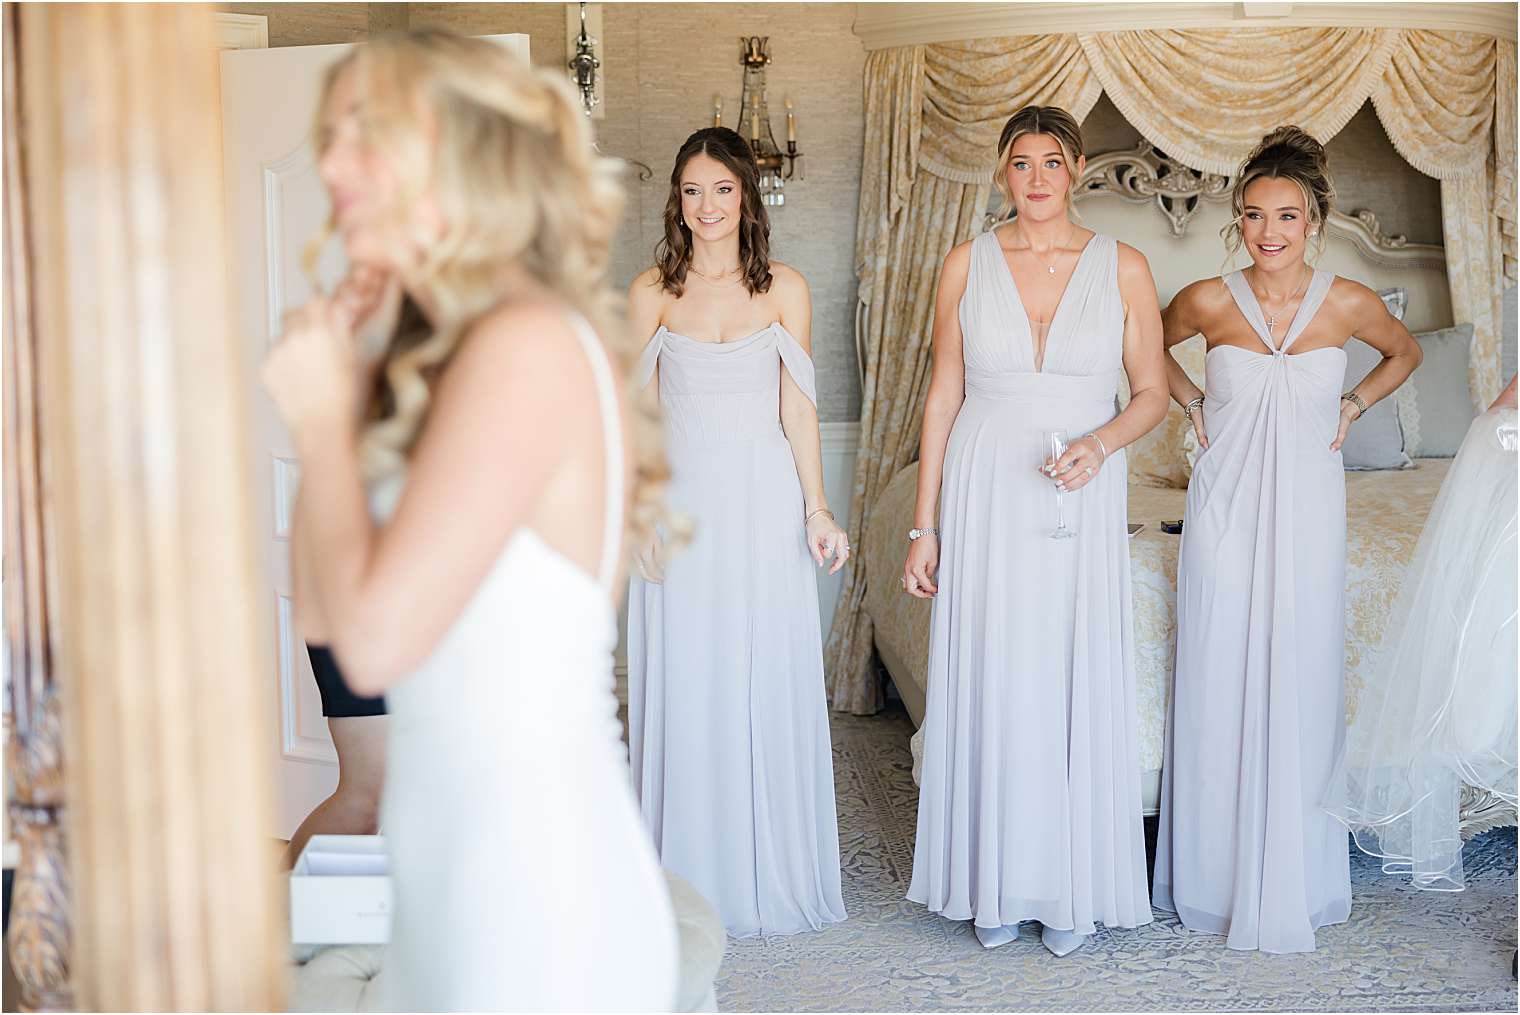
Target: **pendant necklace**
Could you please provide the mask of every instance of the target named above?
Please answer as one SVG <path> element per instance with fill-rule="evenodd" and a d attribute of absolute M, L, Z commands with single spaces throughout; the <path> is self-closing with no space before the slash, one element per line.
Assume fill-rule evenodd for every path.
<path fill-rule="evenodd" d="M 1312 277 L 1312 270 L 1308 270 L 1308 276 L 1302 279 L 1298 288 L 1284 302 L 1282 307 L 1275 313 L 1267 315 L 1263 309 L 1263 315 L 1270 334 L 1274 331 L 1278 323 L 1278 315 L 1303 292 L 1306 287 L 1308 278 Z M 1258 306 L 1262 301 L 1258 295 Z"/>

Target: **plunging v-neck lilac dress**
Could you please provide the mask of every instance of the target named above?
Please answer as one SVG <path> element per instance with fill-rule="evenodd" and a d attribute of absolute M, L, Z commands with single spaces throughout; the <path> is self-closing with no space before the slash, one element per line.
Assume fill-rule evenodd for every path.
<path fill-rule="evenodd" d="M 1055 489 L 1038 471 L 1044 459 L 1041 432 L 1062 427 L 1073 440 L 1114 418 L 1122 363 L 1124 312 L 1117 281 L 1117 243 L 1096 234 L 1084 249 L 1050 324 L 1042 371 L 1035 368 L 1029 320 L 996 236 L 986 232 L 973 241 L 967 286 L 959 308 L 965 364 L 965 398 L 948 441 L 941 492 L 939 589 L 932 612 L 923 762 L 913 876 L 908 897 L 945 916 L 991 928 L 1035 919 L 1053 929 L 1092 933 L 1096 923 L 1128 928 L 1151 921 L 1141 815 L 1126 513 L 1126 457 L 1117 450 L 1089 484 L 1065 498 L 1065 518 L 1076 537 L 1053 541 Z"/>

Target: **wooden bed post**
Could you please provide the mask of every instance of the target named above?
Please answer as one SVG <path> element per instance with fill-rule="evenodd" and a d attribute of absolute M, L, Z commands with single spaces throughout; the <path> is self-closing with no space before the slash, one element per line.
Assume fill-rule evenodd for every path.
<path fill-rule="evenodd" d="M 16 811 L 32 856 L 58 862 L 67 831 L 67 863 L 22 864 L 37 904 L 18 912 L 11 939 L 42 940 L 51 950 L 17 962 L 31 1005 L 66 1006 L 102 1010 L 272 1010 L 282 1006 L 285 967 L 272 842 L 272 775 L 265 756 L 270 733 L 261 596 L 249 498 L 245 379 L 233 330 L 222 187 L 218 64 L 209 5 L 7 5 L 6 79 L 19 85 L 20 114 L 7 121 L 7 397 L 23 388 L 6 413 L 7 604 L 39 608 L 6 624 L 12 679 L 28 688 L 15 695 L 17 744 L 38 751 L 42 701 L 31 689 L 35 673 L 59 687 L 64 775 L 41 758 L 30 811 Z M 13 369 L 35 356 L 35 376 Z"/>

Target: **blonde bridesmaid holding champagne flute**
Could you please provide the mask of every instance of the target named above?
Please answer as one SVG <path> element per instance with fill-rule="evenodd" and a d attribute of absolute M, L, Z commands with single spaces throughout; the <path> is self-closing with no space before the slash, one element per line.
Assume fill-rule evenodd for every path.
<path fill-rule="evenodd" d="M 1078 948 L 1099 924 L 1131 928 L 1151 921 L 1141 814 L 1127 535 L 1125 447 L 1161 421 L 1166 405 L 1159 310 L 1149 266 L 1140 252 L 1072 222 L 1069 201 L 1084 164 L 1080 127 L 1063 109 L 1027 106 L 1002 129 L 995 182 L 1017 217 L 950 251 L 940 278 L 933 329 L 933 373 L 923 418 L 916 512 L 901 584 L 909 595 L 933 599 L 923 766 L 912 883 L 907 897 L 952 920 L 968 920 L 987 949 L 1016 939 L 1021 921 L 1039 921 L 1043 943 L 1058 957 Z M 1127 374 L 1132 394 L 1128 407 L 1115 412 L 1121 376 Z"/>
<path fill-rule="evenodd" d="M 1305 264 L 1310 244 L 1323 237 L 1333 194 L 1323 145 L 1291 125 L 1268 134 L 1240 168 L 1232 199 L 1234 218 L 1226 233 L 1232 249 L 1244 245 L 1253 263 L 1247 269 L 1193 283 L 1178 293 L 1164 314 L 1167 347 L 1201 333 L 1206 341 L 1206 391 L 1200 392 L 1169 353 L 1166 362 L 1172 396 L 1186 407 L 1202 448 L 1191 476 L 1179 562 L 1177 655 L 1165 753 L 1154 890 L 1156 902 L 1192 929 L 1225 936 L 1230 948 L 1276 952 L 1312 951 L 1317 928 L 1347 920 L 1351 903 L 1346 829 L 1319 807 L 1345 732 L 1344 666 L 1346 526 L 1342 444 L 1349 428 L 1369 406 L 1392 393 L 1421 362 L 1419 345 L 1370 288 Z M 1347 387 L 1345 343 L 1356 335 L 1385 356 L 1372 372 Z"/>

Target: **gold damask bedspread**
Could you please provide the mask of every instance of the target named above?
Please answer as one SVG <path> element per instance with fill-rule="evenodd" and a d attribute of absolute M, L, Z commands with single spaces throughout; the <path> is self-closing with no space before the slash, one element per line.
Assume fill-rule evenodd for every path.
<path fill-rule="evenodd" d="M 1347 605 L 1346 690 L 1349 722 L 1372 667 L 1391 605 L 1426 518 L 1451 462 L 1445 459 L 1417 459 L 1414 470 L 1347 473 Z M 1158 522 L 1183 517 L 1186 490 L 1130 484 L 1128 518 L 1146 525 L 1131 541 L 1140 755 L 1146 813 L 1154 813 L 1176 635 L 1175 593 L 1179 537 L 1162 533 Z M 899 583 L 913 511 L 917 464 L 899 471 L 878 501 L 867 526 L 860 560 L 868 575 L 865 608 L 874 623 L 876 648 L 916 724 L 923 722 L 930 602 L 903 595 Z"/>

